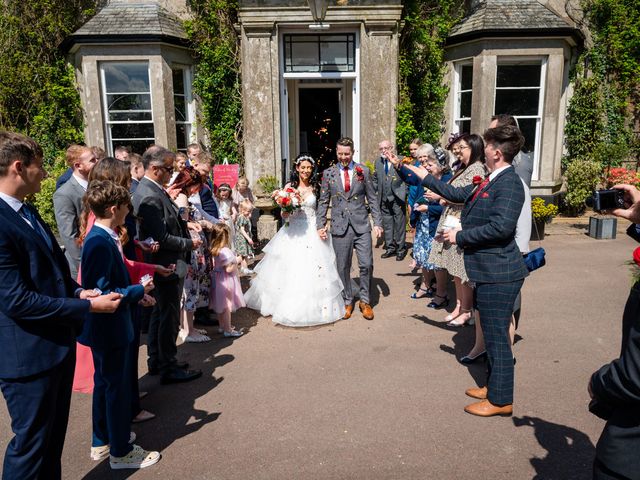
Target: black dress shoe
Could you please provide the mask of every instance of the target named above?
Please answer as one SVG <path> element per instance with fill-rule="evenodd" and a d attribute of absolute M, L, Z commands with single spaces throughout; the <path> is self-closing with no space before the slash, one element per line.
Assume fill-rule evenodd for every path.
<path fill-rule="evenodd" d="M 202 376 L 202 370 L 190 370 L 174 369 L 169 372 L 163 375 L 160 380 L 160 383 L 164 385 L 168 384 L 189 382 L 198 378 Z"/>
<path fill-rule="evenodd" d="M 466 355 L 460 359 L 460 363 L 467 364 L 472 364 L 481 359 L 487 358 L 486 357 L 488 352 L 484 351 L 479 354 L 473 357 Z"/>
<path fill-rule="evenodd" d="M 396 261 L 400 261 L 404 260 L 407 254 L 407 251 L 401 251 L 403 252 L 398 252 L 396 256 Z"/>
<path fill-rule="evenodd" d="M 189 363 L 185 362 L 175 362 L 177 363 L 173 366 L 177 369 L 184 370 L 188 368 L 189 367 Z M 158 375 L 160 373 L 158 368 L 156 367 L 149 367 L 148 372 L 149 375 L 152 376 Z"/>
<path fill-rule="evenodd" d="M 148 375 L 153 376 L 155 376 L 159 374 L 159 369 L 156 367 L 149 367 L 148 370 Z"/>
<path fill-rule="evenodd" d="M 183 369 L 183 370 L 188 368 L 189 367 L 189 363 L 187 362 L 176 362 L 175 365 L 175 367 L 179 369 Z"/>
<path fill-rule="evenodd" d="M 389 258 L 395 255 L 396 255 L 396 253 L 395 251 L 387 250 L 381 255 L 381 258 Z"/>

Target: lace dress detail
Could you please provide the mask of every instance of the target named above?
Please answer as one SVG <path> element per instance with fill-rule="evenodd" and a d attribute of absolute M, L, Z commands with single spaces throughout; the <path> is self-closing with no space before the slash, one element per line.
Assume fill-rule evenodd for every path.
<path fill-rule="evenodd" d="M 264 316 L 271 315 L 273 322 L 288 326 L 297 327 L 317 325 L 335 322 L 344 316 L 344 302 L 341 294 L 343 286 L 336 269 L 334 252 L 330 240 L 324 241 L 320 239 L 316 229 L 316 196 L 311 194 L 303 200 L 302 207 L 291 214 L 287 225 L 283 226 L 263 250 L 264 257 L 253 270 L 257 273 L 245 295 L 247 306 L 259 311 Z"/>

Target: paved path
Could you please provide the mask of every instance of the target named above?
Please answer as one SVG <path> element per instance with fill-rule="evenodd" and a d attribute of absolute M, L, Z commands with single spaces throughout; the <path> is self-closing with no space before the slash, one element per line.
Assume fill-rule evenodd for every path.
<path fill-rule="evenodd" d="M 142 389 L 150 392 L 143 405 L 160 418 L 134 427 L 142 446 L 162 450 L 163 458 L 159 464 L 140 472 L 111 472 L 107 462 L 90 462 L 90 397 L 75 393 L 63 461 L 64 477 L 70 479 L 152 478 L 173 479 L 506 479 L 587 479 L 602 421 L 588 414 L 586 384 L 592 371 L 615 356 L 619 348 L 621 315 L 630 283 L 626 262 L 635 244 L 621 234 L 617 240 L 594 240 L 584 235 L 549 234 L 543 244 L 548 253 L 548 266 L 531 275 L 524 286 L 523 314 L 515 353 L 517 357 L 515 417 L 483 419 L 464 414 L 463 407 L 470 401 L 462 392 L 483 378 L 483 366 L 466 367 L 455 361 L 472 346 L 473 328 L 451 329 L 440 323 L 447 312 L 428 310 L 425 301 L 408 299 L 415 277 L 407 272 L 408 261 L 381 260 L 376 249 L 375 289 L 380 297 L 374 322 L 365 321 L 357 312 L 351 320 L 324 327 L 299 330 L 281 328 L 245 309 L 235 322 L 246 329 L 248 334 L 232 342 L 215 335 L 212 343 L 181 345 L 180 356 L 204 371 L 204 378 L 186 385 L 159 386 L 158 377 L 148 377 L 141 361 Z M 0 450 L 11 437 L 4 402 L 0 402 Z"/>

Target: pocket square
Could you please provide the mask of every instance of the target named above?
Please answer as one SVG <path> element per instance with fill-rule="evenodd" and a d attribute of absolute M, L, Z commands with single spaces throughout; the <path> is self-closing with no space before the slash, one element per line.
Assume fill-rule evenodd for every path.
<path fill-rule="evenodd" d="M 487 192 L 483 192 L 481 195 L 481 198 L 489 198 L 489 194 Z"/>

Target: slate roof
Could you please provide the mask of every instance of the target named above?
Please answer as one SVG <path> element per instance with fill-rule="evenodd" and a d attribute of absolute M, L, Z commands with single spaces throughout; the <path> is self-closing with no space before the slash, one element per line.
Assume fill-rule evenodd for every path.
<path fill-rule="evenodd" d="M 124 36 L 131 37 L 155 37 L 172 38 L 182 41 L 187 39 L 181 20 L 172 13 L 153 2 L 132 3 L 112 1 L 79 29 L 70 36 L 72 41 L 77 41 L 81 39 Z"/>
<path fill-rule="evenodd" d="M 559 30 L 568 30 L 575 29 L 575 27 L 542 4 L 535 0 L 483 0 L 458 24 L 451 31 L 449 39 L 462 36 L 467 36 L 484 31 L 511 31 L 515 33 L 526 30 L 529 35 L 532 31 Z"/>

